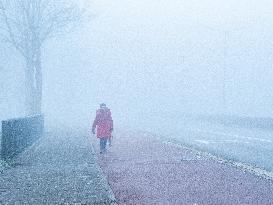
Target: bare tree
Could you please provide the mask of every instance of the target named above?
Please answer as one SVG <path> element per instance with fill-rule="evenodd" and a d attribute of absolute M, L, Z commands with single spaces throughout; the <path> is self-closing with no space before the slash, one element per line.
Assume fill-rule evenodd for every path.
<path fill-rule="evenodd" d="M 8 43 L 12 46 L 22 55 L 25 60 L 26 65 L 25 68 L 25 107 L 27 115 L 41 114 L 42 96 L 42 66 L 41 55 L 42 47 L 47 40 L 59 36 L 61 36 L 72 30 L 80 23 L 83 16 L 80 8 L 74 3 L 70 1 L 60 0 L 0 0 L 0 37 L 2 41 Z"/>

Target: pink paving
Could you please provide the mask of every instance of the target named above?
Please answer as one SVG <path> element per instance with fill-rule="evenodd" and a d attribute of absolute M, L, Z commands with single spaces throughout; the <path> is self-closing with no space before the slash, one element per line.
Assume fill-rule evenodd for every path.
<path fill-rule="evenodd" d="M 225 164 L 220 163 L 194 152 L 178 146 L 162 142 L 151 135 L 143 133 L 125 132 L 120 132 L 114 136 L 113 146 L 108 149 L 107 153 L 103 154 L 98 154 L 99 163 L 107 177 L 110 185 L 120 205 L 127 204 L 145 204 L 149 205 L 156 204 L 169 205 L 182 205 L 217 204 L 221 205 L 252 204 L 258 205 L 267 204 L 273 204 L 273 182 L 256 176 Z"/>

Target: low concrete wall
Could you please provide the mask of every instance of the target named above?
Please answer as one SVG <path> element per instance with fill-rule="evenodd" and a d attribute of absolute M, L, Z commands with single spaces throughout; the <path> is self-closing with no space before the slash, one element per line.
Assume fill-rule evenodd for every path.
<path fill-rule="evenodd" d="M 13 119 L 5 121 L 2 121 L 2 129 L 1 152 L 1 158 L 5 160 L 10 159 L 11 159 L 19 154 L 23 151 L 28 147 L 30 146 L 43 135 L 44 125 L 44 119 L 43 115 L 36 115 L 38 116 L 34 116 L 23 118 Z"/>

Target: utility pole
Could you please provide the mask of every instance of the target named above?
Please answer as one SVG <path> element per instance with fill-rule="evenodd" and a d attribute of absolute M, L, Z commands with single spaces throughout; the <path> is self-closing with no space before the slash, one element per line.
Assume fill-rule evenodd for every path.
<path fill-rule="evenodd" d="M 229 35 L 228 31 L 224 31 L 224 42 L 223 59 L 223 78 L 222 76 L 223 80 L 223 85 L 222 83 L 223 87 L 222 89 L 223 94 L 222 99 L 223 97 L 223 113 L 225 116 L 227 109 L 227 85 L 226 87 L 227 83 L 227 65 L 228 49 L 228 35 Z"/>
<path fill-rule="evenodd" d="M 229 37 L 231 32 L 241 30 L 244 28 L 230 29 L 218 29 L 213 27 L 205 26 L 205 28 L 209 30 L 218 32 L 223 34 L 224 36 L 223 56 L 222 75 L 222 81 L 223 79 L 222 88 L 222 112 L 224 115 L 227 114 L 228 106 L 227 99 L 228 101 L 227 94 L 227 74 L 228 68 L 227 64 L 228 64 L 227 60 L 228 56 L 228 43 Z"/>

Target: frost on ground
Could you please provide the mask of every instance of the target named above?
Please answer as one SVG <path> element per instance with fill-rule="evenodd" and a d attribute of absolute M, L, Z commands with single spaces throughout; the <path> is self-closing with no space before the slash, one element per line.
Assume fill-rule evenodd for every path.
<path fill-rule="evenodd" d="M 3 171 L 11 166 L 8 162 L 1 160 L 0 161 L 0 173 L 4 172 Z"/>
<path fill-rule="evenodd" d="M 6 170 L 0 175 L 0 204 L 33 204 L 37 205 L 44 204 L 115 204 L 115 200 L 111 193 L 111 191 L 98 166 L 95 159 L 92 146 L 89 137 L 83 133 L 76 132 L 72 130 L 66 130 L 47 133 L 45 137 L 41 140 L 39 144 L 24 152 L 16 161 L 17 166 Z"/>

